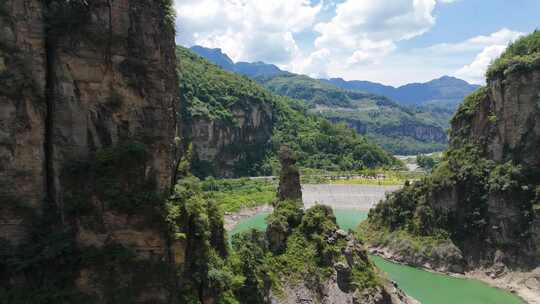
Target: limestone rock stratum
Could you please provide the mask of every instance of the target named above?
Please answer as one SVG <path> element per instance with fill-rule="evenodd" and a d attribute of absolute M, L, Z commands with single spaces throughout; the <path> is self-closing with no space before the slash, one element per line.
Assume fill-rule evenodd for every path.
<path fill-rule="evenodd" d="M 169 247 L 165 231 L 160 225 L 149 224 L 144 215 L 122 211 L 117 200 L 112 200 L 112 190 L 125 191 L 127 197 L 133 188 L 141 194 L 138 204 L 149 206 L 160 201 L 141 193 L 166 193 L 171 186 L 178 153 L 174 141 L 177 132 L 176 109 L 179 97 L 176 69 L 174 22 L 169 14 L 171 2 L 167 1 L 119 0 L 70 1 L 60 0 L 3 0 L 0 4 L 0 194 L 0 238 L 15 247 L 35 237 L 34 230 L 41 226 L 52 234 L 65 231 L 75 243 L 76 251 L 105 250 L 117 245 L 135 252 L 134 258 L 153 262 L 170 260 Z M 100 303 L 110 301 L 117 296 L 107 291 L 115 286 L 106 286 L 99 276 L 100 270 L 89 264 L 80 266 L 72 279 L 80 289 L 96 297 Z M 169 298 L 167 279 L 156 280 L 151 275 L 129 299 L 138 302 L 163 303 Z M 36 283 L 32 273 L 9 278 L 9 272 L 0 285 L 9 289 L 14 282 Z M 140 269 L 130 269 L 117 281 L 117 285 L 128 284 L 145 273 Z M 135 155 L 138 162 L 133 166 L 128 166 L 128 160 L 120 155 Z M 119 172 L 110 172 L 102 165 L 117 162 Z M 126 154 L 115 154 L 117 147 Z M 102 180 L 107 175 L 111 180 Z"/>
<path fill-rule="evenodd" d="M 298 201 L 302 201 L 302 194 L 300 180 L 300 176 L 299 171 L 296 165 L 297 158 L 294 152 L 287 146 L 282 146 L 279 153 L 280 160 L 282 169 L 280 175 L 280 181 L 278 189 L 278 199 L 281 201 L 289 200 Z"/>

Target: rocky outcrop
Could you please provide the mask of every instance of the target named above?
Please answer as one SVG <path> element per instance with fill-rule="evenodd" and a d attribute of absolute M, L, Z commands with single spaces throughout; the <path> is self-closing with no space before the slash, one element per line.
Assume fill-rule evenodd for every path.
<path fill-rule="evenodd" d="M 540 212 L 540 95 L 539 49 L 537 43 L 540 32 L 536 32 L 517 41 L 490 67 L 486 86 L 466 98 L 451 121 L 450 146 L 441 164 L 434 170 L 432 175 L 389 196 L 370 212 L 368 226 L 382 235 L 386 233 L 406 233 L 412 235 L 416 243 L 411 250 L 399 240 L 388 242 L 374 234 L 370 241 L 380 253 L 409 264 L 444 271 L 456 271 L 461 269 L 483 279 L 477 272 L 483 272 L 490 282 L 500 287 L 515 290 L 524 298 L 533 303 L 540 301 L 540 294 L 537 289 L 526 287 L 517 289 L 504 282 L 513 277 L 523 281 L 534 281 L 540 264 L 540 255 L 538 235 Z M 450 245 L 440 252 L 429 250 L 432 254 L 425 254 L 428 245 L 439 239 L 445 239 Z"/>
<path fill-rule="evenodd" d="M 234 117 L 232 122 L 198 116 L 194 117 L 191 126 L 191 140 L 193 147 L 193 170 L 201 176 L 231 177 L 244 176 L 250 174 L 254 164 L 259 163 L 265 155 L 264 151 L 269 150 L 271 145 L 270 141 L 273 129 L 273 113 L 270 104 L 261 104 L 253 103 L 246 107 L 240 104 L 234 105 L 230 110 Z"/>
<path fill-rule="evenodd" d="M 410 240 L 394 235 L 389 237 L 385 244 L 370 244 L 369 250 L 371 254 L 381 256 L 389 260 L 399 263 L 444 273 L 464 273 L 466 265 L 465 260 L 461 251 L 458 247 L 449 240 L 428 246 L 419 246 Z"/>
<path fill-rule="evenodd" d="M 403 137 L 409 137 L 419 141 L 426 142 L 447 143 L 447 135 L 444 129 L 438 126 L 419 123 L 420 122 L 408 121 L 402 121 L 398 126 L 390 125 L 385 125 L 376 127 L 358 120 L 353 119 L 330 118 L 330 120 L 335 123 L 345 122 L 349 127 L 355 129 L 360 134 L 365 135 L 369 133 L 376 134 L 380 134 L 385 136 L 398 138 Z"/>
<path fill-rule="evenodd" d="M 328 304 L 418 304 L 418 302 L 404 294 L 400 289 L 391 282 L 386 282 L 386 287 L 379 287 L 356 293 L 348 293 L 341 290 L 337 282 L 336 273 L 321 287 L 322 296 L 313 292 L 313 290 L 304 285 L 300 285 L 292 287 L 288 285 L 281 295 L 270 295 L 270 303 L 275 304 L 296 304 L 301 303 L 309 304 L 313 303 Z"/>
<path fill-rule="evenodd" d="M 296 201 L 302 201 L 302 194 L 300 180 L 300 176 L 299 171 L 296 165 L 297 158 L 293 151 L 287 146 L 282 146 L 279 153 L 280 160 L 282 169 L 281 169 L 279 186 L 278 189 L 278 197 L 279 201 L 291 200 Z"/>
<path fill-rule="evenodd" d="M 153 264 L 170 261 L 175 254 L 168 243 L 164 227 L 157 223 L 149 224 L 147 215 L 129 211 L 144 206 L 159 208 L 160 200 L 142 193 L 165 193 L 170 188 L 176 163 L 175 140 L 178 92 L 174 46 L 174 27 L 169 15 L 169 1 L 120 0 L 72 1 L 4 0 L 0 5 L 0 181 L 0 237 L 15 246 L 33 235 L 29 228 L 68 232 L 78 251 L 96 250 L 102 253 L 114 246 L 119 246 L 134 253 L 133 258 Z M 123 269 L 113 259 L 111 268 L 125 273 L 107 287 L 98 264 L 78 265 L 74 280 L 79 289 L 95 297 L 97 302 L 108 302 L 116 299 L 114 293 L 108 294 L 105 289 L 134 284 L 138 290 L 127 297 L 134 302 L 163 303 L 170 297 L 170 281 L 148 276 L 145 284 L 137 279 L 148 274 L 140 269 Z M 107 171 L 111 161 L 115 161 L 116 171 Z M 126 166 L 131 156 L 138 162 L 133 166 Z M 111 191 L 119 191 L 117 199 L 113 199 Z M 27 273 L 27 281 L 33 281 L 32 273 Z M 129 208 L 117 205 L 122 199 Z M 47 223 L 44 227 L 38 226 L 37 220 Z M 134 190 L 142 196 L 129 196 Z"/>
<path fill-rule="evenodd" d="M 490 191 L 487 195 L 487 217 L 489 222 L 486 236 L 490 244 L 481 248 L 473 241 L 464 243 L 464 251 L 467 256 L 494 261 L 498 254 L 505 264 L 524 263 L 534 265 L 540 265 L 540 250 L 538 246 L 537 224 L 539 219 L 527 209 L 532 207 L 527 200 L 534 200 L 534 185 L 540 183 L 537 175 L 540 169 L 540 101 L 540 72 L 534 71 L 506 73 L 503 77 L 490 79 L 484 92 L 478 98 L 474 113 L 457 117 L 452 124 L 453 139 L 452 146 L 458 148 L 466 140 L 483 148 L 486 158 L 498 164 L 511 162 L 513 166 L 521 168 L 528 180 L 524 181 L 515 180 L 515 183 L 523 183 L 516 190 L 510 186 L 498 191 Z M 440 205 L 458 207 L 458 203 L 449 198 L 438 203 Z M 471 253 L 477 251 L 490 253 L 485 256 L 476 256 Z"/>
<path fill-rule="evenodd" d="M 43 30 L 44 9 L 42 1 L 32 0 L 13 1 L 7 0 L 0 3 L 0 185 L 0 237 L 18 243 L 27 234 L 24 223 L 29 219 L 17 211 L 20 207 L 39 208 L 46 197 L 45 142 L 45 132 L 47 109 L 45 94 L 46 82 L 46 59 L 45 36 Z"/>
<path fill-rule="evenodd" d="M 285 285 L 283 290 L 278 294 L 271 292 L 270 297 L 272 304 L 319 303 L 327 304 L 417 304 L 418 302 L 404 294 L 395 284 L 384 279 L 381 279 L 382 285 L 365 288 L 358 288 L 353 277 L 353 272 L 358 271 L 358 264 L 367 265 L 367 267 L 372 267 L 368 261 L 368 257 L 363 245 L 353 236 L 348 234 L 344 231 L 338 230 L 334 234 L 329 241 L 334 242 L 346 239 L 346 244 L 341 253 L 343 256 L 342 262 L 335 262 L 333 272 L 327 280 L 315 286 L 307 282 L 303 282 L 295 284 L 290 283 Z"/>

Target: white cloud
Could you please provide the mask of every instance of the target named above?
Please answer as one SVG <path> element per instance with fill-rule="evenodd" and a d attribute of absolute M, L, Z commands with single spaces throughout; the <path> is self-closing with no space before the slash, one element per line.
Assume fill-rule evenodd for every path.
<path fill-rule="evenodd" d="M 510 42 L 514 41 L 521 36 L 525 34 L 504 28 L 487 36 L 477 36 L 460 43 L 454 44 L 446 44 L 432 47 L 432 50 L 438 50 L 443 52 L 448 55 L 452 53 L 469 52 L 476 51 L 477 55 L 471 63 L 461 67 L 454 74 L 455 76 L 460 77 L 472 83 L 483 84 L 485 81 L 485 73 L 490 63 L 500 56 L 504 51 Z"/>
<path fill-rule="evenodd" d="M 481 53 L 479 53 L 471 64 L 466 65 L 457 71 L 455 75 L 473 83 L 483 83 L 485 79 L 484 75 L 490 63 L 497 58 L 503 53 L 506 48 L 506 45 L 494 45 L 486 47 Z"/>
<path fill-rule="evenodd" d="M 447 54 L 461 52 L 478 51 L 482 50 L 486 47 L 494 45 L 505 45 L 523 35 L 523 33 L 515 31 L 505 28 L 488 35 L 482 35 L 474 37 L 458 43 L 447 43 L 437 44 L 426 49 L 430 52 L 434 52 L 443 54 Z"/>
<path fill-rule="evenodd" d="M 395 0 L 391 2 L 385 1 L 361 0 L 348 0 L 337 5 L 336 14 L 330 21 L 318 23 L 314 28 L 319 34 L 314 43 L 315 51 L 305 59 L 297 56 L 295 61 L 290 65 L 296 72 L 320 75 L 334 75 L 370 65 L 376 65 L 395 50 L 398 41 L 411 39 L 428 31 L 436 22 L 433 12 L 436 5 L 436 0 Z M 322 51 L 326 54 L 325 61 L 317 60 Z"/>
<path fill-rule="evenodd" d="M 287 63 L 294 57 L 298 55 L 299 50 L 293 34 L 300 32 L 312 26 L 317 15 L 321 10 L 323 4 L 313 5 L 307 0 L 274 0 L 270 1 L 250 0 L 205 0 L 201 1 L 183 0 L 175 0 L 178 24 L 178 42 L 185 45 L 199 44 L 208 47 L 217 47 L 221 48 L 236 61 L 252 61 L 259 60 L 277 63 Z"/>
<path fill-rule="evenodd" d="M 385 1 L 363 0 L 268 0 L 175 0 L 178 18 L 178 42 L 185 45 L 198 44 L 209 47 L 219 47 L 235 61 L 264 61 L 276 64 L 285 69 L 318 77 L 342 77 L 348 79 L 364 79 L 397 85 L 412 81 L 425 81 L 444 75 L 454 75 L 476 83 L 483 83 L 483 75 L 490 62 L 499 55 L 509 43 L 524 34 L 505 28 L 490 34 L 473 37 L 459 42 L 443 43 L 418 49 L 399 49 L 399 42 L 417 37 L 430 30 L 436 23 L 434 12 L 437 5 L 450 5 L 464 0 L 399 0 Z M 299 44 L 296 39 L 305 39 L 307 33 L 313 45 L 306 48 L 307 40 Z"/>

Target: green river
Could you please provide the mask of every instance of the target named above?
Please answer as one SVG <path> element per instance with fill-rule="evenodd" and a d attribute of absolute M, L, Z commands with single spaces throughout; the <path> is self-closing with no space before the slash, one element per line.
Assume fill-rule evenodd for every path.
<path fill-rule="evenodd" d="M 517 297 L 508 292 L 491 287 L 479 281 L 451 277 L 389 262 L 379 257 L 371 256 L 372 261 L 393 280 L 408 294 L 418 300 L 423 304 L 520 304 L 525 303 Z M 343 229 L 354 229 L 362 221 L 366 219 L 368 213 L 355 210 L 336 210 L 335 213 L 339 226 Z M 235 226 L 231 233 L 234 234 L 253 228 L 263 230 L 266 226 L 265 219 L 269 213 L 262 213 L 244 220 Z"/>

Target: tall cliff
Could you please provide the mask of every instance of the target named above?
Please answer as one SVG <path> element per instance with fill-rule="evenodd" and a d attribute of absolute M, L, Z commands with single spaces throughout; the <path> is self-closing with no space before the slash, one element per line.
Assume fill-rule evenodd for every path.
<path fill-rule="evenodd" d="M 202 177 L 210 175 L 222 177 L 233 177 L 251 175 L 256 175 L 264 159 L 272 148 L 271 141 L 275 119 L 273 100 L 271 95 L 260 88 L 255 83 L 235 74 L 229 73 L 211 64 L 196 54 L 182 47 L 177 47 L 177 56 L 180 60 L 179 68 L 182 102 L 185 106 L 183 119 L 186 123 L 184 131 L 185 137 L 190 139 L 193 149 L 193 170 L 196 175 Z"/>
<path fill-rule="evenodd" d="M 517 41 L 491 66 L 487 74 L 487 86 L 467 97 L 452 120 L 450 148 L 445 154 L 443 161 L 434 171 L 432 175 L 390 196 L 376 207 L 369 215 L 369 226 L 365 229 L 372 245 L 385 247 L 384 250 L 394 251 L 394 256 L 407 263 L 444 270 L 459 271 L 482 268 L 487 269 L 492 278 L 502 277 L 509 271 L 520 269 L 526 271 L 540 267 L 540 156 L 538 152 L 540 148 L 540 32 L 536 32 Z M 517 283 L 530 288 L 537 297 L 540 285 L 531 283 L 540 278 L 538 271 L 534 272 L 530 282 Z M 403 245 L 408 242 L 399 238 L 414 239 L 424 245 L 419 250 Z"/>
<path fill-rule="evenodd" d="M 185 123 L 184 137 L 191 140 L 193 155 L 193 172 L 197 177 L 215 176 L 224 177 L 270 175 L 278 173 L 278 149 L 283 144 L 289 145 L 299 153 L 299 165 L 304 168 L 312 168 L 330 170 L 354 170 L 386 166 L 400 166 L 399 162 L 372 142 L 359 135 L 351 129 L 341 124 L 334 125 L 325 119 L 309 113 L 306 104 L 302 101 L 274 95 L 251 79 L 224 70 L 191 51 L 179 46 L 177 50 L 177 56 L 180 60 L 179 69 L 182 105 L 182 116 Z"/>
<path fill-rule="evenodd" d="M 174 46 L 174 28 L 170 1 L 119 0 L 74 1 L 60 0 L 4 0 L 0 5 L 0 181 L 0 237 L 3 245 L 3 262 L 0 268 L 2 299 L 13 297 L 19 288 L 32 286 L 33 293 L 54 297 L 62 297 L 61 289 L 74 290 L 73 286 L 98 302 L 123 301 L 162 303 L 170 297 L 170 280 L 159 279 L 157 274 L 148 275 L 148 269 L 173 260 L 166 227 L 159 218 L 162 200 L 160 194 L 169 192 L 178 155 L 175 145 L 178 90 Z M 145 261 L 134 268 L 130 263 L 137 259 Z"/>

